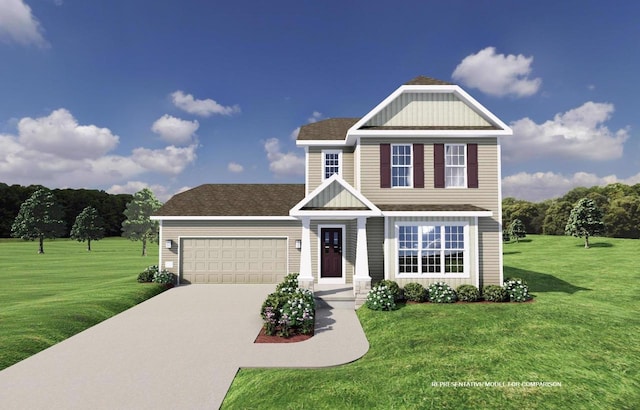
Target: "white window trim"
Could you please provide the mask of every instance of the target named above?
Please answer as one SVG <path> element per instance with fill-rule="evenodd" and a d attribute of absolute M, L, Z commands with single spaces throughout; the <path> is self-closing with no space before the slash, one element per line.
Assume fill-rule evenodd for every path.
<path fill-rule="evenodd" d="M 390 151 L 390 168 L 391 189 L 412 189 L 414 184 L 413 177 L 414 162 L 413 149 L 413 144 L 391 144 Z M 411 165 L 407 168 L 409 168 L 408 179 L 409 184 L 406 186 L 394 186 L 393 181 L 393 167 L 394 169 L 393 160 L 393 148 L 399 146 L 408 146 L 410 151 Z M 396 166 L 399 167 L 406 167 L 408 166 Z"/>
<path fill-rule="evenodd" d="M 329 178 L 332 176 L 326 177 L 326 154 L 338 154 L 338 175 L 342 178 L 343 160 L 343 150 L 322 150 L 322 182 Z"/>
<path fill-rule="evenodd" d="M 444 169 L 445 177 L 445 189 L 465 189 L 468 187 L 467 172 L 468 161 L 467 148 L 467 144 L 445 144 L 444 152 L 445 154 L 445 171 Z M 447 147 L 451 147 L 454 146 L 460 146 L 464 147 L 464 156 L 465 166 L 455 166 L 447 165 L 446 163 Z M 447 175 L 446 177 L 448 167 L 457 168 L 463 168 L 464 170 L 463 175 L 464 181 L 461 186 L 448 186 L 447 183 Z"/>
<path fill-rule="evenodd" d="M 438 279 L 461 278 L 470 278 L 471 274 L 471 268 L 470 259 L 471 255 L 470 242 L 470 235 L 469 222 L 465 221 L 410 222 L 408 221 L 400 221 L 395 223 L 394 229 L 395 233 L 394 241 L 395 245 L 395 256 L 394 254 L 396 278 L 401 279 L 417 279 L 421 278 Z M 456 226 L 463 226 L 464 242 L 464 271 L 461 273 L 447 273 L 443 272 L 437 273 L 400 273 L 399 264 L 399 227 L 401 226 Z M 417 236 L 420 243 L 422 241 L 420 229 Z M 418 266 L 421 267 L 421 258 L 419 255 L 418 260 Z M 441 241 L 444 242 L 444 233 L 443 231 Z"/>

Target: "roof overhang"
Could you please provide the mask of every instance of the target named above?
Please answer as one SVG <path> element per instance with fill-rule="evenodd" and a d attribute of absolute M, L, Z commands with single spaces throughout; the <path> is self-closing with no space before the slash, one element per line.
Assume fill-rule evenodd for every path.
<path fill-rule="evenodd" d="M 229 220 L 244 221 L 263 221 L 267 220 L 269 221 L 288 220 L 286 221 L 296 220 L 296 218 L 289 216 L 151 216 L 150 219 L 160 221 L 225 221 Z"/>
<path fill-rule="evenodd" d="M 386 217 L 492 217 L 494 212 L 486 210 L 481 211 L 382 211 L 382 215 Z"/>

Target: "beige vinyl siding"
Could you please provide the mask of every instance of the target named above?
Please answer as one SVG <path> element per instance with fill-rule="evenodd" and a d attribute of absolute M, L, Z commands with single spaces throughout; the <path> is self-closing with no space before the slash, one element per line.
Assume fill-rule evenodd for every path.
<path fill-rule="evenodd" d="M 388 252 L 388 256 L 385 261 L 389 279 L 396 281 L 402 287 L 408 283 L 413 282 L 419 283 L 425 286 L 435 282 L 445 282 L 455 289 L 458 286 L 464 284 L 471 284 L 475 286 L 477 282 L 477 277 L 478 265 L 475 260 L 479 257 L 475 239 L 478 230 L 474 223 L 474 218 L 452 217 L 432 217 L 428 218 L 422 217 L 389 217 L 387 220 L 387 230 L 389 238 L 387 248 Z M 442 278 L 399 278 L 396 276 L 397 272 L 397 239 L 395 233 L 395 224 L 410 223 L 412 222 L 467 222 L 469 227 L 469 236 L 468 240 L 469 248 L 466 256 L 469 260 L 469 277 L 463 278 L 446 278 L 446 274 L 442 274 Z"/>
<path fill-rule="evenodd" d="M 309 207 L 366 207 L 366 205 L 348 191 L 338 182 L 333 182 L 304 206 Z"/>
<path fill-rule="evenodd" d="M 308 180 L 307 193 L 311 192 L 315 189 L 324 181 L 323 176 L 323 172 L 324 168 L 323 163 L 324 159 L 322 153 L 323 150 L 338 150 L 342 151 L 342 162 L 341 166 L 342 174 L 342 178 L 351 185 L 354 186 L 354 147 L 328 147 L 308 147 L 308 173 L 309 171 Z"/>
<path fill-rule="evenodd" d="M 492 125 L 476 112 L 452 93 L 425 93 L 405 92 L 400 95 L 364 125 L 369 126 L 488 126 Z"/>
<path fill-rule="evenodd" d="M 297 221 L 220 221 L 170 221 L 164 220 L 162 224 L 162 237 L 160 237 L 162 266 L 164 268 L 167 261 L 173 263 L 173 268 L 166 269 L 178 275 L 180 268 L 180 251 L 179 246 L 181 238 L 188 238 L 239 237 L 246 238 L 277 237 L 288 238 L 287 252 L 288 256 L 288 273 L 299 272 L 300 260 L 300 250 L 295 248 L 295 239 L 301 239 L 301 223 Z M 170 239 L 173 245 L 171 249 L 165 248 L 164 243 Z"/>
<path fill-rule="evenodd" d="M 500 226 L 496 220 L 492 218 L 479 218 L 479 246 L 482 251 L 479 255 L 479 259 L 480 271 L 484 273 L 480 278 L 480 287 L 488 285 L 502 285 L 500 278 L 500 244 L 502 237 Z"/>
<path fill-rule="evenodd" d="M 354 272 L 357 238 L 357 226 L 355 220 L 312 220 L 310 224 L 311 250 L 312 270 L 315 282 L 318 283 L 319 273 L 319 231 L 318 226 L 336 226 L 345 225 L 345 236 L 343 239 L 343 258 L 345 258 L 344 269 L 346 283 L 353 283 L 353 276 Z"/>
<path fill-rule="evenodd" d="M 366 229 L 367 231 L 367 245 L 368 253 L 369 273 L 374 283 L 384 279 L 384 263 L 385 259 L 384 250 L 384 217 L 373 217 L 367 219 Z"/>

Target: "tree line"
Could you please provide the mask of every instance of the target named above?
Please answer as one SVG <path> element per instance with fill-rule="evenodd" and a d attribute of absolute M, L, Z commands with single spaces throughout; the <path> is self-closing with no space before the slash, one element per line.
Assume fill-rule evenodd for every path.
<path fill-rule="evenodd" d="M 54 189 L 50 190 L 63 211 L 62 219 L 64 226 L 60 234 L 61 237 L 69 237 L 76 217 L 88 206 L 94 207 L 103 221 L 104 235 L 108 237 L 113 236 L 121 236 L 122 232 L 121 227 L 125 217 L 123 213 L 127 204 L 134 198 L 132 194 L 109 194 L 101 190 L 75 189 Z M 40 185 L 23 186 L 0 183 L 0 238 L 7 238 L 11 236 L 11 228 L 14 221 L 19 212 L 21 205 L 33 194 L 44 187 Z"/>
<path fill-rule="evenodd" d="M 593 201 L 602 214 L 602 220 L 604 226 L 600 234 L 607 237 L 626 238 L 640 238 L 640 184 L 630 185 L 615 183 L 606 186 L 580 187 L 573 189 L 561 197 L 547 200 L 536 203 L 509 197 L 503 199 L 503 226 L 508 227 L 515 219 L 523 222 L 525 233 L 553 235 L 564 235 L 573 208 L 582 198 L 587 198 Z"/>

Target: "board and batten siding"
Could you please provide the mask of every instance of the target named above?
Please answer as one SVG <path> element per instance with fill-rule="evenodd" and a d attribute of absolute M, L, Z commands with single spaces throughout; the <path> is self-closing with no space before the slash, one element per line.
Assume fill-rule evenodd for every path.
<path fill-rule="evenodd" d="M 345 279 L 346 283 L 353 283 L 353 277 L 355 264 L 357 237 L 357 225 L 356 220 L 312 220 L 310 224 L 310 229 L 312 270 L 315 282 L 318 283 L 320 265 L 319 264 L 319 233 L 318 226 L 330 226 L 345 225 L 345 236 L 343 239 L 343 252 L 345 275 Z"/>
<path fill-rule="evenodd" d="M 367 126 L 467 126 L 489 126 L 493 125 L 476 112 L 452 93 L 424 93 L 406 92 L 401 94 L 365 124 Z"/>
<path fill-rule="evenodd" d="M 307 167 L 309 175 L 308 176 L 308 185 L 306 188 L 308 194 L 319 186 L 324 181 L 323 176 L 323 159 L 322 150 L 335 150 L 342 151 L 342 162 L 341 166 L 342 174 L 342 179 L 354 187 L 354 151 L 353 147 L 339 147 L 334 148 L 330 147 L 308 147 L 308 162 Z"/>
<path fill-rule="evenodd" d="M 352 194 L 339 183 L 335 181 L 329 185 L 304 206 L 311 207 L 366 207 L 366 205 Z"/>
<path fill-rule="evenodd" d="M 428 218 L 422 217 L 389 217 L 387 220 L 387 233 L 389 237 L 387 241 L 387 249 L 389 257 L 385 261 L 389 279 L 396 281 L 402 287 L 411 282 L 419 283 L 426 287 L 430 284 L 436 282 L 444 282 L 450 285 L 454 289 L 463 284 L 470 284 L 475 286 L 477 282 L 476 272 L 479 270 L 476 261 L 479 257 L 475 239 L 478 229 L 474 224 L 474 218 L 454 217 L 432 217 Z M 470 274 L 468 278 L 446 278 L 446 274 L 443 274 L 441 278 L 399 278 L 396 276 L 397 272 L 397 239 L 395 235 L 395 224 L 409 223 L 416 222 L 467 222 L 469 227 L 469 247 L 467 255 L 469 259 L 469 266 Z"/>
<path fill-rule="evenodd" d="M 165 268 L 176 275 L 182 270 L 180 263 L 180 251 L 178 247 L 181 238 L 221 238 L 225 237 L 234 238 L 288 237 L 288 270 L 285 274 L 299 272 L 300 262 L 300 250 L 295 248 L 295 241 L 301 238 L 302 225 L 300 221 L 293 220 L 275 221 L 241 221 L 237 220 L 217 221 L 196 220 L 192 221 L 177 221 L 163 220 L 162 225 L 162 235 L 160 242 L 162 269 L 166 266 L 166 262 L 173 262 L 173 268 Z M 169 249 L 164 246 L 165 241 L 172 240 L 173 247 Z"/>

